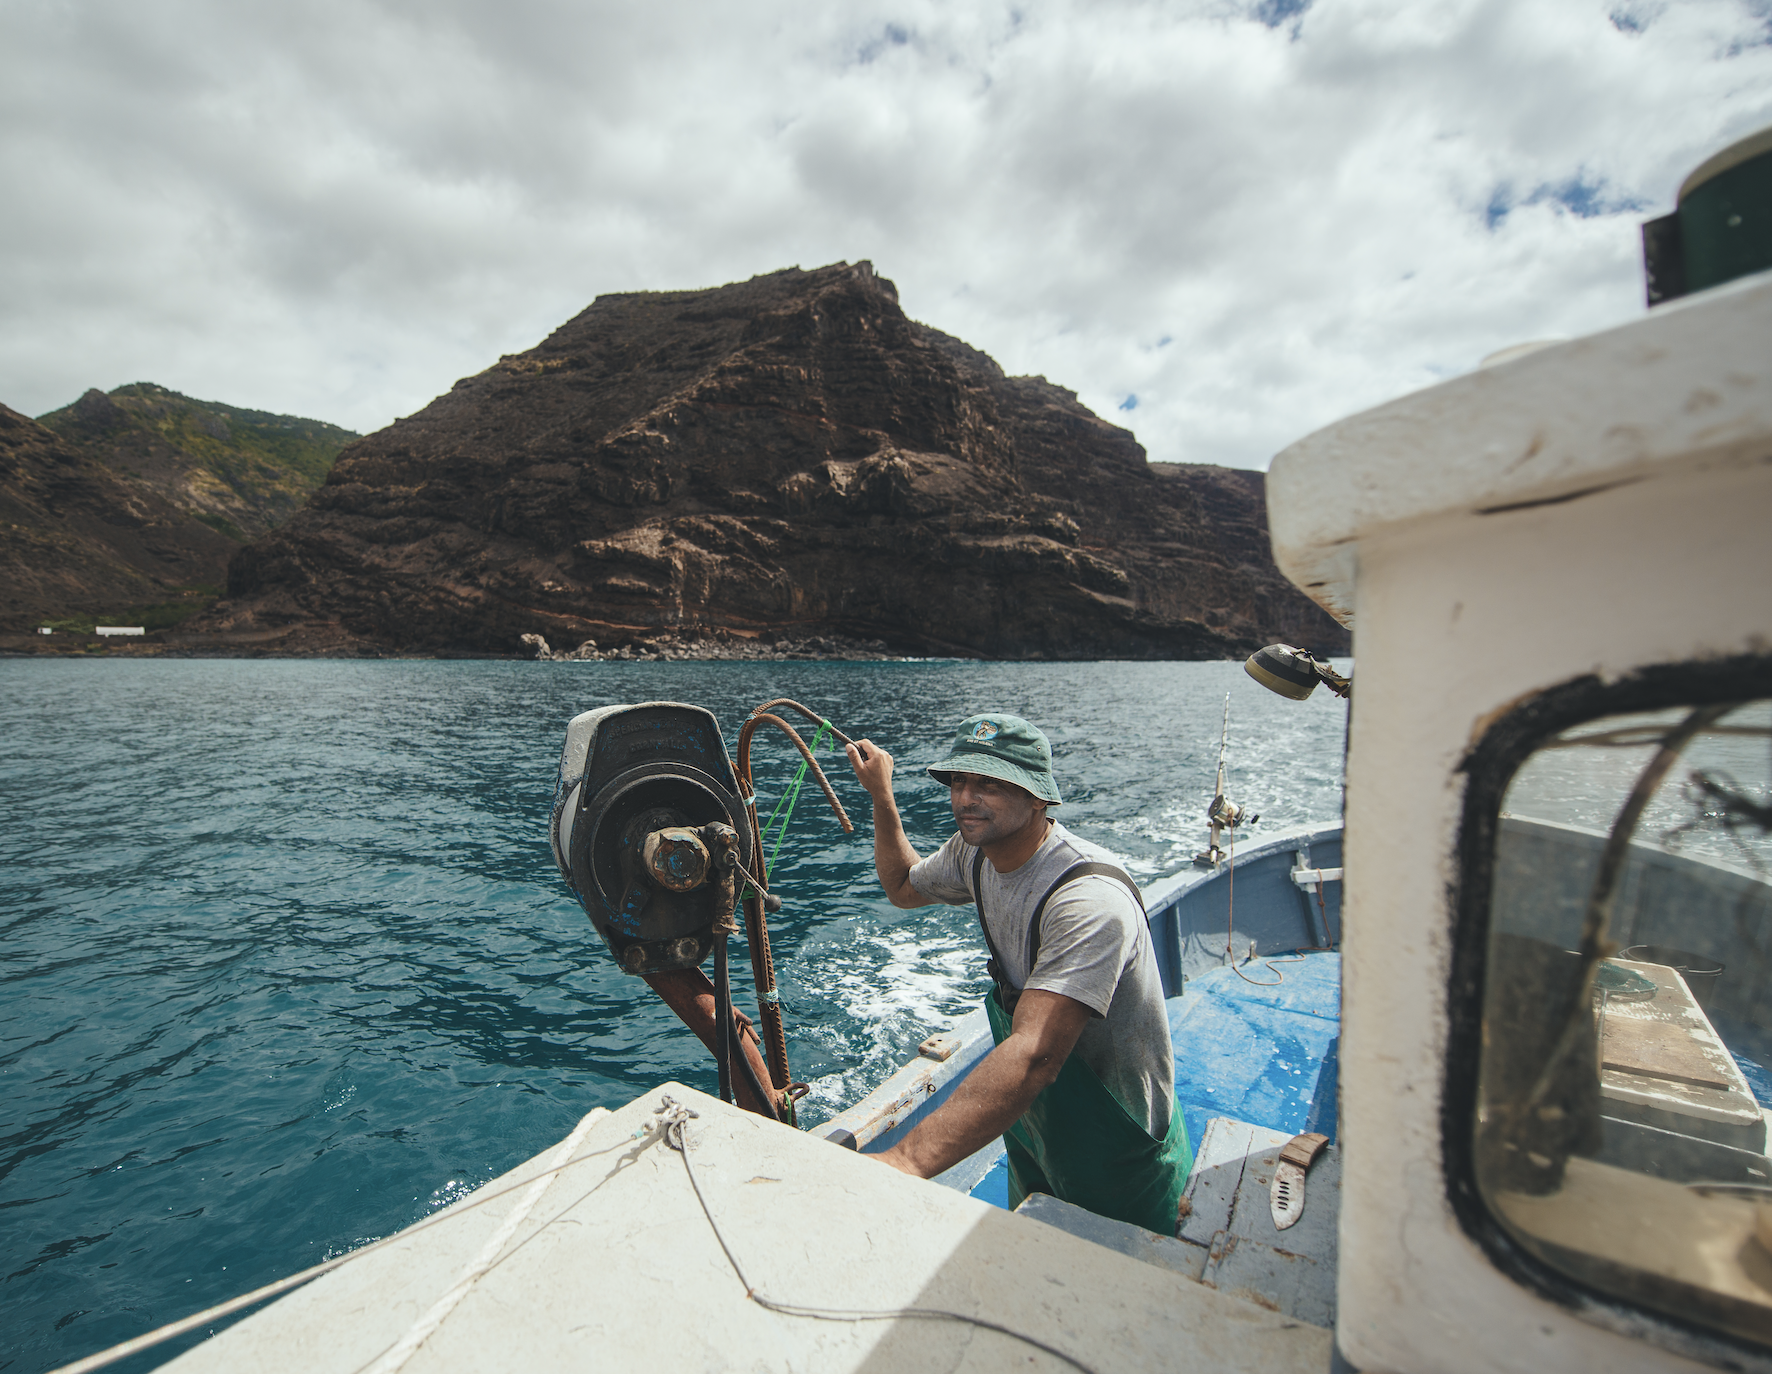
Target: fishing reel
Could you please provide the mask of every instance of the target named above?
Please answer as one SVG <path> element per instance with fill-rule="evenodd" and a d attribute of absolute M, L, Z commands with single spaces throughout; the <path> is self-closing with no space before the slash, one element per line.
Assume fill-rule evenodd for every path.
<path fill-rule="evenodd" d="M 1306 700 L 1320 683 L 1339 696 L 1347 698 L 1351 692 L 1352 680 L 1338 673 L 1331 664 L 1307 651 L 1282 644 L 1265 646 L 1248 658 L 1244 664 L 1247 674 L 1268 689 L 1292 700 Z"/>
<path fill-rule="evenodd" d="M 1259 816 L 1249 815 L 1246 808 L 1231 801 L 1221 794 L 1214 797 L 1208 808 L 1207 817 L 1212 824 L 1227 829 L 1245 823 L 1252 824 L 1259 820 Z"/>
<path fill-rule="evenodd" d="M 1219 843 L 1225 833 L 1234 833 L 1236 827 L 1255 824 L 1260 819 L 1259 815 L 1249 813 L 1246 807 L 1229 800 L 1222 792 L 1223 780 L 1221 775 L 1219 782 L 1220 789 L 1209 804 L 1206 815 L 1210 825 L 1208 847 L 1195 855 L 1194 861 L 1197 865 L 1215 868 L 1225 860 L 1228 851 Z"/>
<path fill-rule="evenodd" d="M 569 724 L 558 775 L 549 833 L 556 863 L 619 966 L 626 974 L 645 975 L 697 967 L 737 924 L 734 917 L 740 875 L 752 866 L 752 829 L 715 718 L 706 709 L 674 702 L 598 708 L 575 717 Z"/>

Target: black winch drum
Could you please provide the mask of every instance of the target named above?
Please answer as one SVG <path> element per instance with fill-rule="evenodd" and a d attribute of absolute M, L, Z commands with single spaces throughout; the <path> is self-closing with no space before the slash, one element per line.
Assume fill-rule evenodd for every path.
<path fill-rule="evenodd" d="M 748 868 L 752 863 L 750 827 L 716 720 L 705 708 L 680 703 L 653 702 L 600 708 L 577 715 L 567 726 L 549 832 L 556 864 L 623 971 L 638 974 L 693 967 L 704 961 L 713 946 L 718 894 L 713 882 L 680 893 L 644 879 L 639 849 L 646 832 L 668 826 L 730 825 L 737 833 L 739 859 Z M 644 886 L 645 903 L 636 915 L 623 903 L 637 884 Z"/>

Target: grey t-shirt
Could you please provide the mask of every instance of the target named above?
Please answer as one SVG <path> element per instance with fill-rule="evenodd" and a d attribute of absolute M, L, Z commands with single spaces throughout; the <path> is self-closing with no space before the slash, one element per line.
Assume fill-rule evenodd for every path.
<path fill-rule="evenodd" d="M 1092 875 L 1074 880 L 1054 894 L 1044 912 L 1037 964 L 1030 970 L 1030 920 L 1037 901 L 1069 866 L 1086 861 L 1117 863 L 1112 853 L 1070 834 L 1063 825 L 1053 822 L 1043 843 L 1031 858 L 1010 873 L 999 873 L 988 859 L 981 867 L 982 900 L 992 939 L 1005 965 L 1003 974 L 1013 986 L 1054 992 L 1084 1003 L 1096 1016 L 1083 1029 L 1074 1051 L 1137 1120 L 1160 1140 L 1168 1131 L 1173 1101 L 1174 1061 L 1156 956 L 1145 917 L 1124 886 L 1114 879 Z M 971 904 L 970 873 L 976 850 L 955 833 L 939 850 L 910 869 L 910 883 L 924 896 L 950 904 Z"/>

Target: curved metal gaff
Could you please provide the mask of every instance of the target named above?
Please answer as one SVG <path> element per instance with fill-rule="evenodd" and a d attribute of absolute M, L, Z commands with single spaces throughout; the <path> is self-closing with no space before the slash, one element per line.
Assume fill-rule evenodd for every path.
<path fill-rule="evenodd" d="M 778 707 L 788 707 L 798 712 L 812 722 L 825 727 L 844 745 L 853 744 L 853 740 L 835 727 L 830 721 L 797 701 L 785 698 L 777 698 L 764 703 L 753 710 L 751 714 L 755 717 L 771 711 Z"/>
<path fill-rule="evenodd" d="M 751 893 L 743 902 L 754 977 L 759 996 L 763 1038 L 774 1088 L 784 1092 L 792 1086 L 764 904 L 768 878 L 750 763 L 751 742 L 758 724 L 772 724 L 786 734 L 803 757 L 846 833 L 854 833 L 854 826 L 808 746 L 789 723 L 768 711 L 769 707 L 786 705 L 820 724 L 829 724 L 809 708 L 787 699 L 775 699 L 757 708 L 740 729 L 735 770 L 751 828 L 752 840 L 751 852 L 756 856 L 756 871 L 751 880 Z M 830 726 L 835 737 L 847 743 L 849 738 Z"/>
<path fill-rule="evenodd" d="M 738 744 L 737 775 L 740 786 L 747 798 L 755 795 L 750 769 L 750 745 L 756 726 L 767 723 L 775 726 L 786 734 L 805 760 L 845 833 L 854 833 L 854 826 L 809 747 L 788 722 L 760 708 L 747 719 L 741 730 Z M 829 724 L 803 706 L 795 707 L 820 724 Z M 829 727 L 837 738 L 847 744 L 852 742 L 833 727 Z M 759 868 L 762 867 L 760 851 L 753 851 L 759 853 Z M 754 800 L 750 806 L 754 815 Z"/>

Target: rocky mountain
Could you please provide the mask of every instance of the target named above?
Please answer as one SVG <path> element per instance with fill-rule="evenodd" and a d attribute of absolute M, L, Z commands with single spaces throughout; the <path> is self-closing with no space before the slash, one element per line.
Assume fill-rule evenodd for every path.
<path fill-rule="evenodd" d="M 192 626 L 212 648 L 299 653 L 523 653 L 526 634 L 569 650 L 585 641 L 638 653 L 662 642 L 880 642 L 900 652 L 1024 658 L 1233 656 L 1276 638 L 1330 651 L 1345 648 L 1346 634 L 1278 575 L 1268 549 L 1260 473 L 1148 463 L 1132 435 L 1087 411 L 1072 393 L 1037 377 L 1009 377 L 985 354 L 905 316 L 893 286 L 864 263 L 778 272 L 718 289 L 605 295 L 531 351 L 505 357 L 412 416 L 347 446 L 308 506 L 234 557 L 226 599 Z"/>
<path fill-rule="evenodd" d="M 70 405 L 39 417 L 39 422 L 71 444 L 88 452 L 128 485 L 157 494 L 240 544 L 266 533 L 299 509 L 325 478 L 342 446 L 358 437 L 354 432 L 320 421 L 251 410 L 191 398 L 152 383 L 135 383 L 104 393 L 92 388 Z"/>
<path fill-rule="evenodd" d="M 143 610 L 156 609 L 167 623 L 216 593 L 230 557 L 240 546 L 147 486 L 123 479 L 95 457 L 27 417 L 0 404 L 0 633 L 18 635 L 52 623 L 69 629 L 98 620 L 141 625 Z"/>
<path fill-rule="evenodd" d="M 228 561 L 247 539 L 270 530 L 305 502 L 353 433 L 322 422 L 194 400 L 151 383 L 136 383 L 107 394 L 91 389 L 76 402 L 33 421 L 0 405 L 0 636 L 32 633 L 43 624 L 78 634 L 97 621 L 144 625 L 151 630 L 169 629 L 215 600 L 226 581 Z M 65 647 L 31 640 L 30 649 Z"/>

